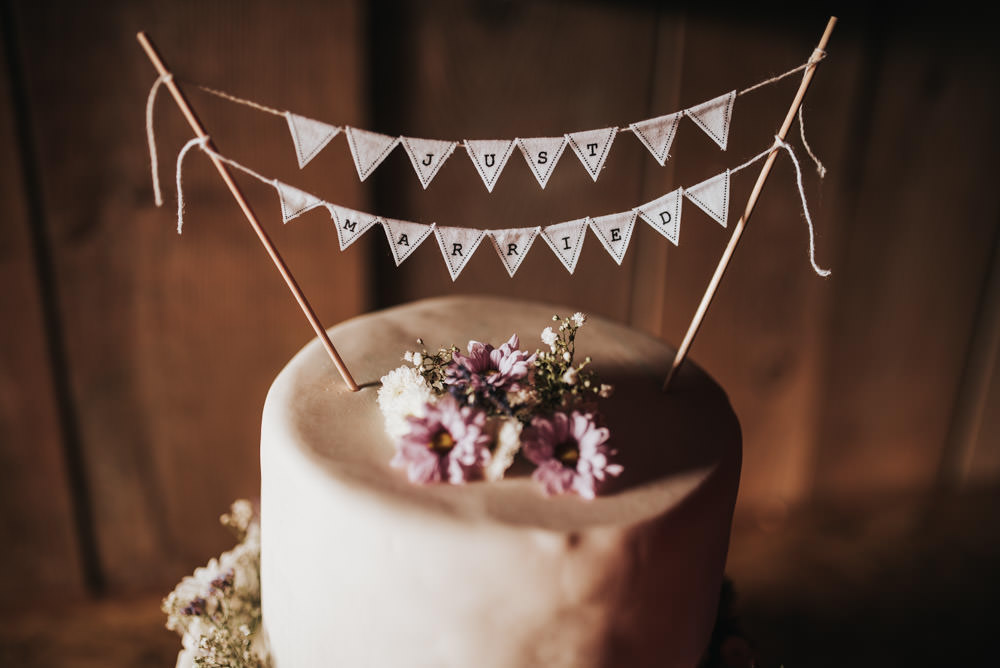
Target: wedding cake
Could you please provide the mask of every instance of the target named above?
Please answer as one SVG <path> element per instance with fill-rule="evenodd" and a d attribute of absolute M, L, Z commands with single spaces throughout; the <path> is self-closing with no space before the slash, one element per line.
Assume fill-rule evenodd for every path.
<path fill-rule="evenodd" d="M 263 414 L 261 445 L 261 597 L 271 659 L 277 668 L 327 667 L 432 668 L 694 668 L 705 651 L 715 619 L 740 473 L 741 436 L 738 422 L 721 387 L 693 363 L 686 363 L 666 394 L 660 389 L 674 352 L 662 342 L 623 326 L 591 316 L 575 335 L 575 352 L 615 393 L 600 392 L 600 426 L 585 427 L 598 436 L 584 485 L 573 468 L 585 457 L 584 448 L 551 456 L 545 467 L 566 466 L 564 486 L 538 474 L 544 467 L 528 448 L 534 421 L 520 433 L 524 449 L 501 475 L 467 474 L 476 459 L 446 461 L 445 455 L 421 469 L 404 457 L 379 401 L 379 381 L 422 341 L 431 349 L 470 342 L 508 343 L 506 349 L 469 345 L 469 354 L 509 356 L 482 383 L 491 394 L 505 377 L 520 394 L 531 389 L 532 375 L 518 372 L 531 350 L 557 351 L 553 329 L 538 333 L 567 309 L 497 298 L 451 297 L 418 302 L 352 319 L 331 329 L 329 333 L 362 389 L 352 393 L 344 386 L 317 339 L 305 347 L 280 373 L 269 391 Z M 462 395 L 446 384 L 442 402 L 453 402 L 483 443 L 489 427 L 473 421 Z M 439 432 L 425 445 L 428 451 L 458 449 L 462 437 Z M 412 354 L 407 358 L 424 372 L 428 364 Z M 500 455 L 485 448 L 481 464 Z M 576 383 L 576 370 L 562 380 Z"/>

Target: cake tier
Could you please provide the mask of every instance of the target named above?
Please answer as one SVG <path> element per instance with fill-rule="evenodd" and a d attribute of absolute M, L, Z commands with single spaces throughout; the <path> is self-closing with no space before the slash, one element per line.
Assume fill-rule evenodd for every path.
<path fill-rule="evenodd" d="M 328 666 L 395 668 L 611 668 L 693 668 L 707 645 L 715 617 L 739 477 L 741 445 L 740 428 L 723 391 L 697 366 L 687 363 L 666 395 L 659 390 L 674 351 L 655 339 L 600 318 L 591 318 L 577 336 L 577 356 L 591 355 L 603 381 L 615 384 L 616 394 L 600 404 L 625 471 L 593 502 L 570 495 L 549 498 L 526 476 L 460 485 L 410 485 L 404 472 L 388 466 L 394 451 L 376 403 L 378 378 L 402 363 L 401 355 L 422 337 L 430 350 L 475 339 L 498 345 L 516 331 L 525 350 L 542 346 L 537 335 L 555 313 L 570 315 L 568 309 L 493 298 L 454 297 L 424 301 L 349 320 L 329 332 L 363 389 L 347 391 L 317 339 L 305 347 L 276 378 L 264 408 L 261 446 L 262 588 L 264 620 L 277 668 Z"/>

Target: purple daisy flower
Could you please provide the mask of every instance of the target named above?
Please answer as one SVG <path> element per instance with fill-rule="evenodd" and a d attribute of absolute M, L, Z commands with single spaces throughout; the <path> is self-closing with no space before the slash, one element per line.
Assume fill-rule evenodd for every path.
<path fill-rule="evenodd" d="M 619 464 L 609 463 L 609 458 L 617 452 L 606 445 L 610 435 L 608 428 L 598 427 L 591 414 L 574 411 L 570 414 L 556 413 L 549 417 L 536 416 L 522 433 L 522 451 L 528 459 L 537 465 L 532 478 L 541 485 L 547 494 L 556 494 L 574 491 L 582 497 L 590 499 L 595 497 L 597 485 L 608 476 L 618 476 L 624 468 Z"/>
<path fill-rule="evenodd" d="M 473 340 L 468 343 L 468 356 L 456 352 L 453 357 L 454 364 L 447 372 L 447 382 L 452 385 L 468 384 L 475 390 L 497 390 L 509 392 L 515 392 L 521 389 L 521 381 L 528 377 L 530 369 L 536 358 L 536 353 L 529 354 L 525 351 L 519 350 L 519 340 L 517 334 L 513 334 L 508 341 L 498 348 Z"/>
<path fill-rule="evenodd" d="M 421 417 L 407 417 L 409 431 L 396 441 L 396 453 L 390 464 L 397 468 L 405 468 L 412 483 L 446 482 L 458 484 L 481 477 L 482 469 L 490 462 L 489 437 L 484 431 L 486 416 L 484 411 L 468 406 L 462 406 L 454 397 L 446 395 L 436 403 L 427 405 L 425 415 Z"/>

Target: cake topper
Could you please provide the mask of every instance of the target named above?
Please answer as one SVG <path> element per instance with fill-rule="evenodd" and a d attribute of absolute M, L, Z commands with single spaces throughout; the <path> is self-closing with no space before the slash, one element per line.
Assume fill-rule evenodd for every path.
<path fill-rule="evenodd" d="M 611 213 L 533 228 L 497 230 L 478 230 L 390 219 L 351 210 L 261 174 L 219 153 L 148 37 L 141 31 L 136 37 L 160 75 L 151 89 L 147 105 L 147 129 L 156 202 L 162 204 L 151 115 L 157 90 L 165 84 L 197 136 L 186 144 L 177 157 L 178 233 L 183 227 L 182 167 L 187 152 L 196 147 L 210 157 L 349 389 L 356 392 L 359 388 L 299 286 L 227 169 L 233 167 L 272 186 L 278 192 L 284 223 L 313 208 L 326 207 L 337 227 L 341 250 L 378 222 L 384 227 L 397 266 L 433 232 L 451 277 L 455 280 L 481 242 L 487 236 L 512 277 L 539 233 L 570 273 L 574 271 L 588 227 L 618 264 L 623 260 L 638 217 L 674 244 L 678 243 L 682 200 L 686 198 L 725 228 L 728 221 L 730 175 L 761 160 L 765 161 L 746 205 L 674 359 L 663 385 L 664 392 L 683 362 L 752 213 L 779 151 L 785 150 L 793 162 L 803 211 L 809 231 L 809 258 L 815 272 L 823 277 L 830 273 L 816 265 L 814 231 L 804 193 L 800 163 L 785 138 L 798 113 L 803 143 L 822 177 L 824 169 L 807 145 L 801 111 L 802 102 L 837 20 L 831 16 L 819 43 L 806 63 L 740 91 L 733 91 L 681 111 L 623 126 L 567 133 L 562 138 L 550 137 L 457 141 L 390 136 L 362 129 L 332 125 L 204 87 L 207 92 L 286 118 L 300 169 L 344 131 L 360 178 L 365 180 L 399 143 L 403 144 L 424 189 L 457 147 L 463 146 L 490 192 L 517 145 L 542 188 L 568 145 L 596 182 L 617 133 L 632 132 L 661 165 L 665 163 L 681 117 L 688 117 L 725 151 L 735 98 L 803 70 L 799 88 L 772 145 L 744 163 L 687 188 L 679 188 L 625 212 Z"/>

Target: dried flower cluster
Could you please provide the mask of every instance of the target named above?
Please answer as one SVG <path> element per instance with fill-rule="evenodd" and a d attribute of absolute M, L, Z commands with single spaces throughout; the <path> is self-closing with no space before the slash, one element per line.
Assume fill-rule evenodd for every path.
<path fill-rule="evenodd" d="M 235 532 L 239 542 L 237 546 L 183 579 L 162 603 L 162 609 L 167 616 L 166 627 L 181 634 L 183 649 L 178 656 L 177 668 L 267 668 L 270 664 L 266 639 L 262 631 L 260 588 L 260 530 L 249 501 L 239 500 L 233 504 L 229 513 L 222 516 L 220 521 Z"/>
<path fill-rule="evenodd" d="M 500 346 L 470 340 L 465 355 L 455 346 L 434 351 L 406 352 L 403 358 L 409 363 L 384 375 L 378 398 L 388 432 L 395 440 L 396 452 L 391 465 L 406 469 L 410 481 L 417 483 L 446 482 L 458 484 L 477 479 L 501 480 L 520 450 L 536 467 L 533 477 L 548 494 L 574 492 L 586 498 L 593 498 L 601 481 L 620 474 L 623 467 L 610 461 L 615 453 L 607 444 L 611 433 L 601 425 L 595 402 L 611 395 L 612 387 L 599 382 L 588 358 L 575 363 L 575 339 L 586 318 L 581 312 L 567 318 L 553 317 L 556 327 L 545 327 L 540 337 L 547 350 L 523 351 L 516 333 Z"/>

